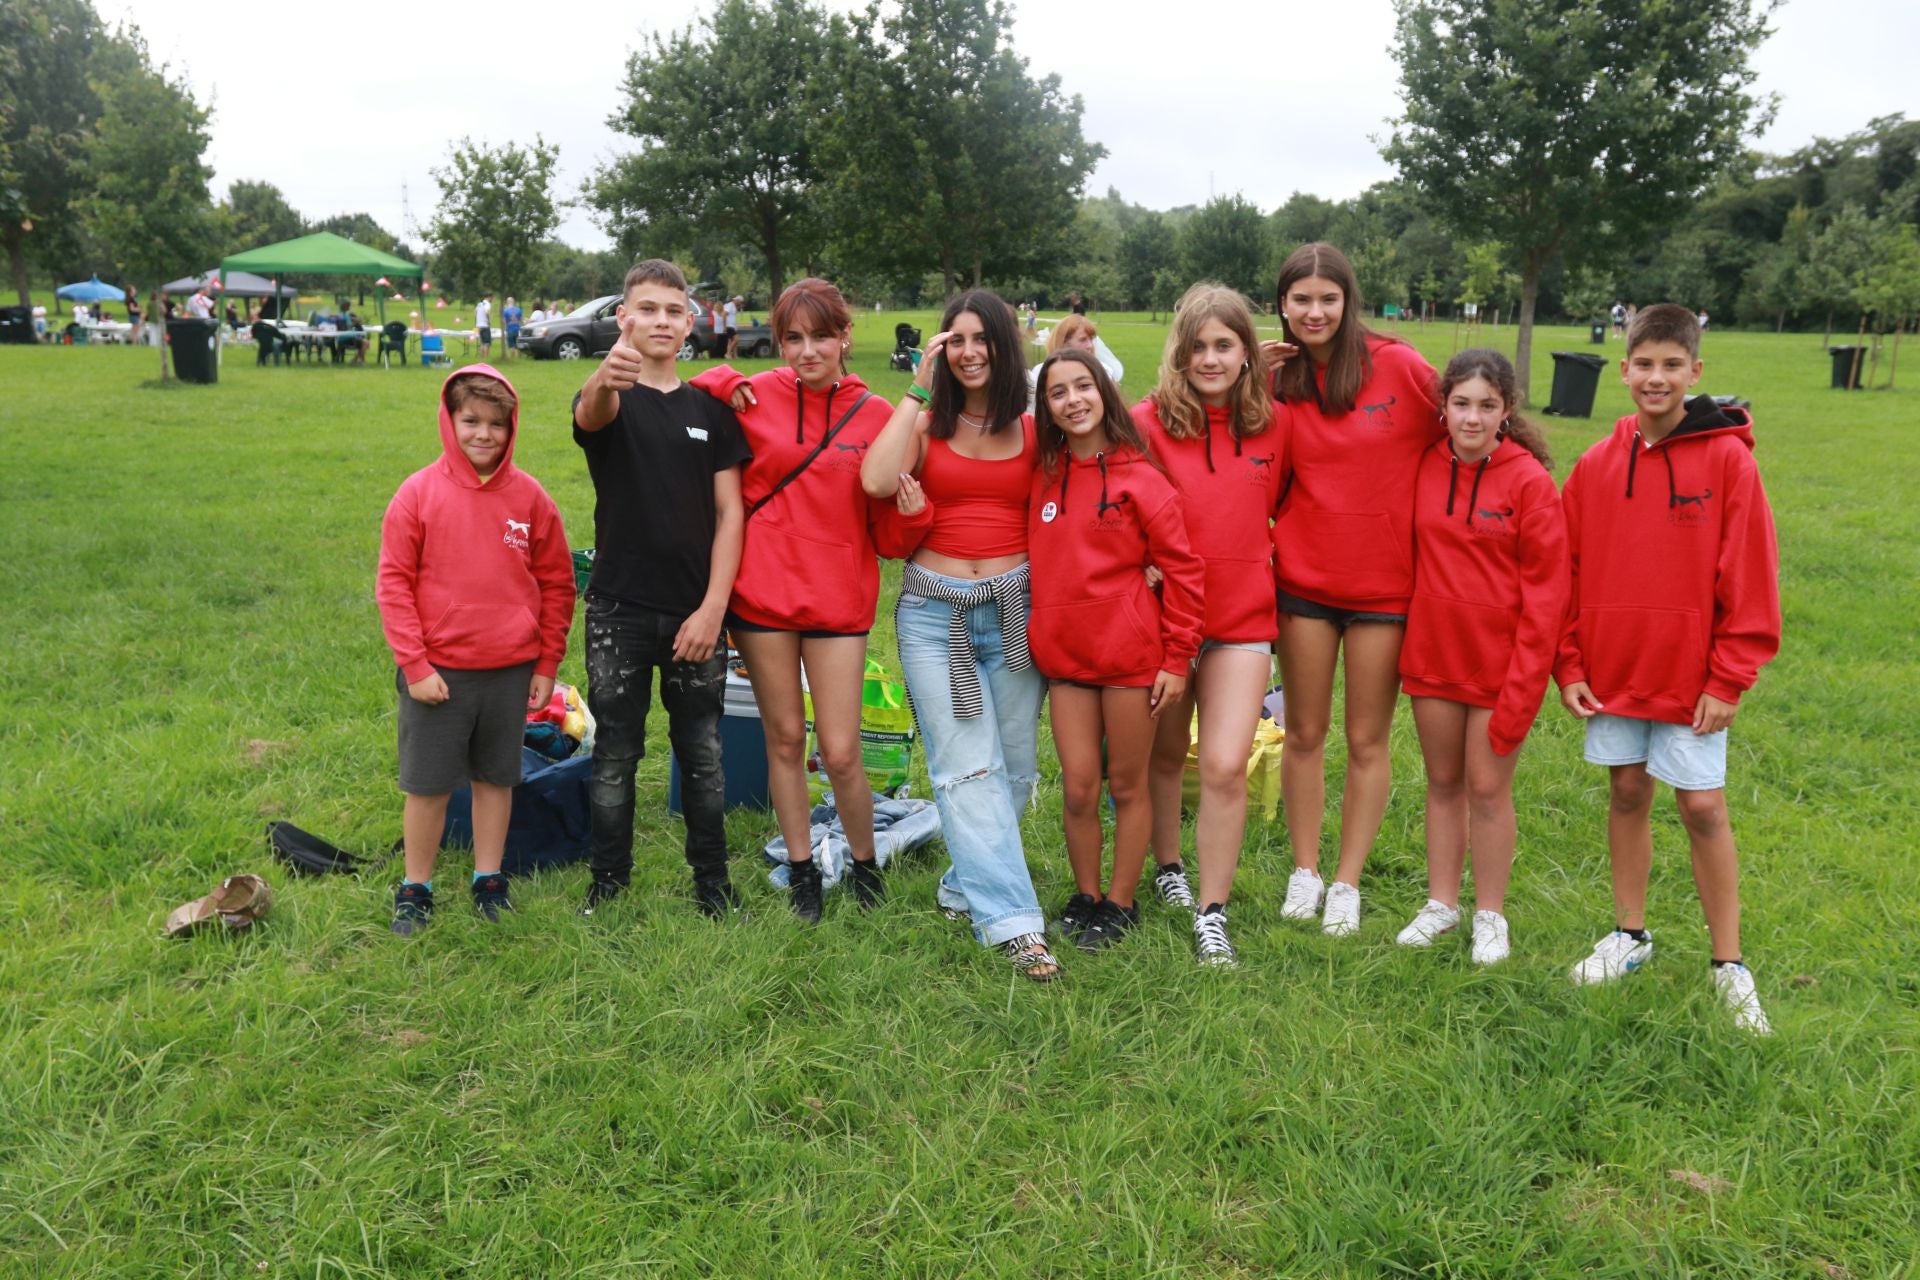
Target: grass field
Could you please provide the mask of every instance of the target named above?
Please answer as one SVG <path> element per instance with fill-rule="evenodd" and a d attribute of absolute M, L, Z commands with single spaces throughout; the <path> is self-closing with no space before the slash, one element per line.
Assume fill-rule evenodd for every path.
<path fill-rule="evenodd" d="M 8 1276 L 1091 1275 L 1887 1277 L 1920 1275 L 1920 892 L 1916 879 L 1920 394 L 1829 392 L 1818 336 L 1710 334 L 1705 389 L 1750 396 L 1781 539 L 1787 641 L 1735 724 L 1729 797 L 1745 863 L 1746 950 L 1778 1033 L 1760 1042 L 1735 1032 L 1709 995 L 1706 942 L 1672 805 L 1657 809 L 1653 964 L 1617 988 L 1575 991 L 1564 971 L 1610 923 L 1601 772 L 1581 764 L 1576 728 L 1550 709 L 1521 763 L 1511 962 L 1476 972 L 1461 946 L 1408 954 L 1391 937 L 1424 898 L 1419 765 L 1409 716 L 1395 726 L 1396 791 L 1368 874 L 1362 933 L 1342 942 L 1278 920 L 1287 858 L 1279 826 L 1250 827 L 1234 911 L 1238 972 L 1199 971 L 1184 918 L 1150 908 L 1133 940 L 1035 990 L 932 909 L 936 858 L 903 866 L 887 907 L 866 919 L 835 899 L 820 929 L 799 928 L 759 872 L 770 816 L 736 812 L 729 830 L 752 921 L 717 930 L 691 910 L 666 793 L 664 722 L 642 771 L 639 873 L 622 911 L 583 924 L 578 868 L 518 883 L 519 915 L 489 928 L 459 909 L 462 867 L 444 865 L 450 909 L 417 941 L 387 935 L 391 880 L 292 882 L 263 853 L 263 823 L 285 817 L 359 851 L 383 850 L 397 832 L 390 670 L 371 595 L 380 513 L 399 480 L 435 455 L 435 373 L 307 366 L 259 371 L 242 350 L 214 386 L 154 391 L 151 350 L 0 348 L 0 520 L 14 559 L 0 586 L 0 842 L 0 1273 Z M 584 365 L 516 363 L 525 423 L 517 457 L 557 498 L 578 545 L 591 539 L 591 489 L 564 426 Z M 249 937 L 160 941 L 165 911 L 239 869 L 268 873 L 279 893 L 272 920 Z M 1043 902 L 1070 891 L 1045 745 L 1044 785 L 1024 832 Z M 1110 315 L 1102 333 L 1125 361 L 1130 394 L 1149 388 L 1164 327 Z M 1560 474 L 1627 404 L 1617 378 L 1604 377 L 1594 421 L 1552 421 Z M 856 365 L 889 398 L 890 315 L 861 317 Z M 1591 350 L 1571 331 L 1545 331 L 1533 387 L 1544 401 L 1549 349 Z M 1453 330 L 1404 330 L 1438 364 Z"/>

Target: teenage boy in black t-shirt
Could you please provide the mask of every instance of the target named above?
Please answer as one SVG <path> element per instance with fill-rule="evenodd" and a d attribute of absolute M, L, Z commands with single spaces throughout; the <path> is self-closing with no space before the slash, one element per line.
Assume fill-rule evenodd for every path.
<path fill-rule="evenodd" d="M 680 770 L 686 858 L 692 869 L 696 902 L 709 915 L 721 919 L 740 905 L 727 873 L 719 728 L 726 673 L 722 621 L 740 559 L 744 521 L 740 470 L 751 454 L 733 413 L 722 403 L 679 381 L 675 359 L 692 326 L 686 281 L 678 267 L 658 259 L 639 262 L 627 273 L 619 316 L 621 337 L 574 401 L 574 438 L 585 453 L 595 492 L 596 555 L 586 595 L 586 657 L 589 706 L 596 720 L 592 781 L 591 883 L 581 913 L 587 915 L 625 889 L 631 875 L 635 769 L 643 755 L 653 673 L 658 666 L 672 749 Z"/>

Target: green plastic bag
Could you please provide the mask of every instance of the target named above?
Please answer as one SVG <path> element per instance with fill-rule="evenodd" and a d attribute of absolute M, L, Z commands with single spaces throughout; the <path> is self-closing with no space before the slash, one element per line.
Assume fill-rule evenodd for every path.
<path fill-rule="evenodd" d="M 904 686 L 890 679 L 886 666 L 876 659 L 868 657 L 863 688 L 860 733 L 863 767 L 873 791 L 897 798 L 906 795 L 913 756 L 914 725 Z M 811 694 L 804 696 L 809 734 L 808 775 L 810 799 L 817 804 L 830 785 L 820 761 L 813 726 Z"/>

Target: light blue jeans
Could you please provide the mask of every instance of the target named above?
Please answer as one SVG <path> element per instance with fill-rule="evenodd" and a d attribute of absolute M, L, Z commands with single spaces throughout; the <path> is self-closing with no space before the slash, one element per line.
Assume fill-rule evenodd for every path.
<path fill-rule="evenodd" d="M 1037 781 L 1037 733 L 1046 682 L 1036 670 L 1009 671 L 1003 652 L 998 608 L 988 602 L 968 609 L 968 632 L 982 687 L 984 714 L 966 721 L 954 717 L 948 658 L 948 632 L 954 606 L 903 590 L 896 609 L 896 631 L 903 674 L 914 705 L 950 864 L 940 881 L 938 895 L 941 906 L 969 913 L 975 938 L 988 946 L 1044 929 L 1045 925 L 1020 840 L 1020 820 Z M 961 590 L 976 585 L 968 580 L 946 579 Z"/>

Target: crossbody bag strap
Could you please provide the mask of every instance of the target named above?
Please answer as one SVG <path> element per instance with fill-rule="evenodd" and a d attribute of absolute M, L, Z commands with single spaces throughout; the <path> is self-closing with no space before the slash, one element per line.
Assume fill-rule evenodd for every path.
<path fill-rule="evenodd" d="M 781 491 L 804 473 L 871 396 L 872 392 L 864 392 L 838 421 L 834 423 L 811 452 L 794 468 L 783 477 L 764 495 L 753 503 L 745 513 L 745 519 L 749 520 Z"/>

